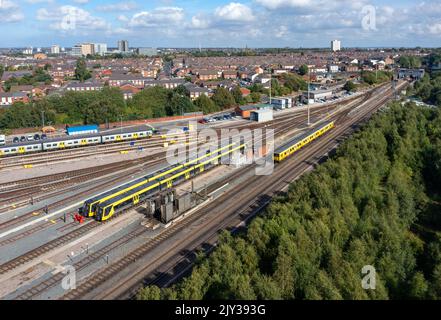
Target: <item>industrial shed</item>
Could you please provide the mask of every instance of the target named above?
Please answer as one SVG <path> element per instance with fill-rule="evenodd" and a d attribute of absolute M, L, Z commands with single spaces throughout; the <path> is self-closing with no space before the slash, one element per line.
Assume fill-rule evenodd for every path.
<path fill-rule="evenodd" d="M 252 111 L 250 115 L 250 120 L 260 122 L 272 121 L 273 119 L 273 110 L 271 109 L 262 109 L 260 110 Z"/>

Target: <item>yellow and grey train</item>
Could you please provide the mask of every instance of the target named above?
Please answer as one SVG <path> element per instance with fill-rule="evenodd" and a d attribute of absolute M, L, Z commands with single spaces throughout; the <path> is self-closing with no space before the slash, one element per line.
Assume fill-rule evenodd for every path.
<path fill-rule="evenodd" d="M 86 201 L 80 210 L 80 214 L 87 217 L 94 217 L 98 221 L 107 221 L 116 213 L 127 208 L 138 204 L 159 191 L 173 187 L 182 181 L 187 180 L 215 166 L 219 159 L 236 151 L 243 150 L 246 144 L 242 144 L 235 147 L 235 142 L 224 147 L 220 148 L 197 159 L 195 159 L 182 165 L 178 165 L 167 168 L 159 172 L 134 181 Z"/>
<path fill-rule="evenodd" d="M 274 162 L 281 162 L 302 148 L 306 145 L 315 140 L 333 128 L 335 125 L 334 121 L 330 121 L 332 122 L 327 122 L 299 136 L 281 146 L 274 151 Z"/>
<path fill-rule="evenodd" d="M 165 168 L 152 174 L 146 176 L 135 180 L 118 187 L 92 198 L 85 201 L 83 207 L 79 211 L 80 214 L 85 217 L 95 217 L 97 205 L 134 189 L 142 186 L 152 181 L 157 181 L 163 177 L 175 172 L 183 168 L 188 167 L 199 162 L 200 161 L 215 155 L 217 155 L 221 152 L 229 148 L 233 147 L 236 143 L 233 143 L 217 149 L 212 152 L 209 152 L 202 156 L 196 159 L 190 161 L 183 164 L 179 164 Z"/>

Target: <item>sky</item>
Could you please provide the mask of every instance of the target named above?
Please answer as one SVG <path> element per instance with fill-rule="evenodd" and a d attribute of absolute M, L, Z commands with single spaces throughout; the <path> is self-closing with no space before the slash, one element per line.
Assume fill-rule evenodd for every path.
<path fill-rule="evenodd" d="M 211 47 L 328 47 L 331 40 L 340 39 L 343 47 L 441 47 L 441 0 L 416 1 L 404 0 L 399 1 L 383 0 L 170 0 L 0 0 L 0 47 L 46 47 L 56 44 L 67 47 L 83 42 L 107 43 L 109 47 L 115 47 L 120 39 L 128 40 L 130 47 Z"/>

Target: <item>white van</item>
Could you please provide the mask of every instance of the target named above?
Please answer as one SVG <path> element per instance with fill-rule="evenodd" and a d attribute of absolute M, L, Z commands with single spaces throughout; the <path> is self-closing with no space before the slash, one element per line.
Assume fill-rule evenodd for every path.
<path fill-rule="evenodd" d="M 0 135 L 0 145 L 5 145 L 6 141 L 6 139 L 5 135 Z"/>

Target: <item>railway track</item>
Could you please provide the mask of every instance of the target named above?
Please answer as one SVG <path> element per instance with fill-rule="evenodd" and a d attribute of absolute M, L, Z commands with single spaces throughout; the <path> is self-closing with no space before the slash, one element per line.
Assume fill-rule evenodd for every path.
<path fill-rule="evenodd" d="M 8 272 L 34 259 L 39 256 L 48 252 L 70 241 L 99 226 L 101 224 L 95 223 L 85 225 L 66 234 L 52 241 L 7 262 L 0 266 L 0 275 Z M 12 242 L 16 239 L 21 239 L 34 231 L 40 231 L 45 228 L 37 226 L 32 229 L 25 232 L 25 235 L 19 234 L 9 239 L 3 240 L 0 244 L 4 243 L 8 244 Z M 33 216 L 31 212 L 29 214 L 17 218 L 0 225 L 0 229 L 12 226 Z M 276 134 L 281 134 L 297 127 L 299 123 L 293 123 L 290 125 L 276 129 Z M 114 217 L 124 214 L 125 210 L 124 210 Z M 235 176 L 239 176 L 241 175 L 236 173 Z M 89 191 L 85 191 L 82 193 L 86 193 Z M 65 198 L 62 202 L 66 202 Z"/>
<path fill-rule="evenodd" d="M 108 144 L 101 144 L 65 150 L 58 150 L 47 152 L 41 152 L 32 154 L 18 155 L 13 156 L 0 159 L 0 168 L 6 168 L 27 165 L 47 164 L 49 162 L 62 161 L 101 154 L 109 154 L 124 151 L 134 151 L 138 149 L 147 147 L 152 148 L 162 148 L 164 140 L 159 136 L 155 136 L 149 139 L 135 140 L 135 146 L 130 146 L 131 141 L 119 142 Z M 343 101 L 323 106 L 316 106 L 312 108 L 312 110 L 319 109 L 333 109 L 337 107 L 352 102 L 360 97 L 352 97 Z M 247 123 L 241 125 L 233 124 L 229 127 L 241 128 L 239 127 L 249 127 L 251 126 Z M 289 119 L 293 115 L 282 115 L 277 121 L 283 121 L 285 117 Z M 185 134 L 181 137 L 185 139 Z M 224 127 L 228 128 L 229 126 Z"/>
<path fill-rule="evenodd" d="M 243 184 L 229 191 L 219 199 L 213 201 L 210 205 L 178 224 L 173 226 L 165 231 L 157 238 L 133 251 L 127 256 L 121 259 L 107 268 L 98 272 L 81 283 L 76 289 L 71 291 L 62 297 L 62 299 L 77 299 L 82 297 L 123 270 L 150 251 L 151 248 L 162 242 L 176 232 L 185 228 L 193 222 L 205 215 L 216 210 L 217 206 L 228 203 L 227 207 L 223 206 L 212 219 L 208 219 L 206 224 L 213 223 L 214 218 L 219 223 L 214 226 L 214 233 L 221 229 L 238 216 L 244 214 L 244 211 L 238 210 L 237 204 L 247 203 L 246 208 L 251 208 L 254 212 L 257 208 L 253 207 L 256 195 L 268 195 L 269 200 L 275 192 L 299 176 L 299 172 L 303 172 L 312 165 L 305 161 L 318 153 L 322 155 L 325 151 L 334 147 L 338 137 L 342 137 L 347 132 L 351 130 L 353 125 L 362 121 L 368 117 L 382 105 L 390 99 L 390 93 L 385 96 L 366 110 L 357 114 L 346 120 L 342 120 L 345 115 L 339 115 L 334 118 L 339 124 L 335 130 L 330 132 L 326 139 L 316 141 L 309 148 L 298 154 L 296 160 L 297 164 L 293 167 L 290 161 L 283 162 L 277 166 L 277 171 L 270 178 L 266 179 L 259 176 L 255 176 Z M 122 287 L 126 287 L 135 280 L 139 281 L 137 273 L 124 279 L 118 288 L 113 286 L 106 294 L 101 294 L 101 298 L 116 297 L 111 295 Z M 180 252 L 179 248 L 182 240 L 174 245 L 160 256 L 157 260 L 162 259 L 171 252 Z M 228 199 L 228 195 L 235 198 L 235 202 L 224 201 L 224 197 Z M 240 192 L 245 188 L 252 189 L 243 196 Z M 268 204 L 270 200 L 258 206 L 259 210 Z M 230 212 L 230 216 L 221 215 L 225 212 Z M 204 225 L 197 225 L 200 230 L 204 229 Z M 147 266 L 143 268 L 144 272 L 148 267 Z M 251 199 L 246 199 L 249 194 Z M 194 235 L 189 235 L 189 237 L 194 237 Z"/>
<path fill-rule="evenodd" d="M 0 274 L 5 273 L 15 268 L 20 265 L 29 261 L 40 255 L 49 251 L 67 242 L 76 237 L 80 234 L 84 234 L 84 232 L 87 232 L 86 228 L 95 228 L 88 226 L 96 223 L 91 222 L 67 234 L 67 235 L 57 239 L 46 245 L 44 245 L 26 254 L 8 262 L 0 267 Z M 284 128 L 279 131 L 286 131 L 290 128 Z M 122 266 L 121 262 L 119 265 Z M 130 260 L 130 257 L 127 258 Z"/>

